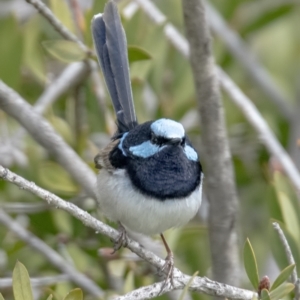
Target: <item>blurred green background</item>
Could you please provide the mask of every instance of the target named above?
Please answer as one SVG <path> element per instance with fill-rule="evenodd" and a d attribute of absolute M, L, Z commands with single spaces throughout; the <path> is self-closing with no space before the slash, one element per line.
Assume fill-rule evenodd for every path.
<path fill-rule="evenodd" d="M 275 219 L 280 221 L 290 241 L 297 263 L 300 258 L 300 213 L 299 202 L 281 167 L 269 154 L 261 142 L 257 134 L 236 106 L 224 95 L 227 128 L 233 159 L 240 203 L 239 220 L 239 235 L 241 254 L 245 240 L 249 237 L 256 253 L 261 277 L 267 274 L 272 280 L 287 263 L 281 245 L 273 231 L 270 220 Z M 170 43 L 165 37 L 162 26 L 155 25 L 142 10 L 138 10 L 131 16 L 121 14 L 129 45 L 142 48 L 151 59 L 131 61 L 130 65 L 134 99 L 139 123 L 164 116 L 182 122 L 201 156 L 201 130 L 199 126 L 192 75 L 189 63 Z M 103 289 L 112 290 L 108 275 L 124 278 L 119 292 L 125 293 L 139 286 L 152 283 L 156 280 L 147 263 L 125 258 L 129 250 L 123 250 L 115 260 L 107 260 L 106 256 L 98 253 L 98 249 L 112 246 L 107 237 L 97 234 L 66 213 L 43 205 L 40 199 L 4 181 L 0 181 L 0 207 L 9 213 L 26 228 L 61 254 L 80 271 L 88 275 Z M 215 1 L 210 1 L 233 29 L 243 38 L 287 98 L 287 105 L 299 110 L 300 22 L 300 1 L 240 0 Z M 1 0 L 0 5 L 0 78 L 33 105 L 47 87 L 69 63 L 61 61 L 61 57 L 74 55 L 73 60 L 80 59 L 77 49 L 71 45 L 59 45 L 64 50 L 54 50 L 57 45 L 52 41 L 62 38 L 47 21 L 24 1 Z M 18 174 L 68 201 L 72 201 L 92 214 L 100 218 L 95 205 L 52 157 L 28 135 L 24 135 L 12 146 L 10 142 L 19 130 L 19 125 L 0 110 L 0 162 Z M 57 131 L 94 171 L 93 160 L 98 148 L 106 144 L 113 130 L 96 99 L 93 83 L 88 76 L 86 79 L 59 98 L 44 114 Z M 215 36 L 213 42 L 216 61 L 253 101 L 283 146 L 294 155 L 300 155 L 299 140 L 290 137 L 294 120 L 287 120 L 250 78 L 247 72 L 227 50 L 220 38 Z M 200 276 L 210 276 L 210 257 L 206 223 L 208 202 L 204 199 L 204 203 L 197 217 L 184 228 L 171 230 L 166 235 L 175 253 L 176 266 L 190 275 L 198 270 Z M 58 274 L 57 270 L 40 254 L 33 254 L 32 250 L 1 225 L 0 230 L 0 277 L 10 277 L 17 259 L 24 263 L 32 277 Z M 81 15 L 74 16 L 75 1 L 50 0 L 46 3 L 66 26 L 92 48 L 90 21 L 93 15 L 102 11 L 106 1 L 100 0 L 82 3 Z M 180 32 L 184 34 L 181 0 L 157 0 L 153 1 Z M 71 283 L 62 282 L 40 290 L 39 299 L 45 299 L 52 289 L 59 300 L 75 285 Z M 241 256 L 241 287 L 252 288 L 244 272 Z M 10 288 L 0 291 L 7 299 L 13 299 Z M 119 1 L 120 12 L 129 5 L 129 1 Z M 105 104 L 113 116 L 109 97 L 106 92 Z M 192 299 L 206 299 L 204 295 L 192 293 Z M 60 53 L 60 58 L 54 57 L 48 50 Z M 17 147 L 18 151 L 7 151 L 8 147 Z M 170 299 L 165 295 L 159 299 Z M 300 140 L 299 127 L 297 136 Z"/>

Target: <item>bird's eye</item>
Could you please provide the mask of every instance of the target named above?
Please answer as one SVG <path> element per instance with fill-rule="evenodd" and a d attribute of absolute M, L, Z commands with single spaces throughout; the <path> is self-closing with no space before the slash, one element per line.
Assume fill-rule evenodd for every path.
<path fill-rule="evenodd" d="M 151 134 L 151 142 L 155 144 L 159 143 L 158 142 L 158 139 L 152 131 Z"/>

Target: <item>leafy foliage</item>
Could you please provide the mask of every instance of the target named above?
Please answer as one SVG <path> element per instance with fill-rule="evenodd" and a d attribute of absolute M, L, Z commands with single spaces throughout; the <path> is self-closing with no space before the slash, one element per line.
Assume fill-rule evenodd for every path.
<path fill-rule="evenodd" d="M 259 281 L 257 264 L 255 255 L 249 239 L 247 239 L 245 244 L 244 247 L 244 266 L 247 273 L 248 277 L 252 284 L 256 291 L 258 289 Z"/>
<path fill-rule="evenodd" d="M 13 289 L 14 299 L 17 300 L 32 300 L 34 299 L 32 289 L 28 272 L 26 268 L 22 263 L 18 261 L 15 266 L 13 273 Z M 81 289 L 80 288 L 76 288 L 72 290 L 62 299 L 67 300 L 83 300 L 83 293 Z M 47 298 L 47 300 L 51 300 L 53 299 L 53 295 L 51 293 Z M 4 300 L 4 299 L 1 293 L 0 294 L 0 300 Z"/>

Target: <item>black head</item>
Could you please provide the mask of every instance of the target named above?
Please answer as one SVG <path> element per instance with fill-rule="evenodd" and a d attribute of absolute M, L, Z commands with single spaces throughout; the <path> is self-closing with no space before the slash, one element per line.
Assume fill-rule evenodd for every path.
<path fill-rule="evenodd" d="M 202 168 L 197 153 L 192 146 L 185 134 L 184 128 L 180 123 L 167 119 L 158 119 L 160 120 L 147 122 L 137 126 L 122 136 L 119 143 L 110 154 L 110 163 L 117 168 L 125 168 L 134 186 L 142 193 L 162 200 L 185 197 L 191 194 L 200 184 Z"/>

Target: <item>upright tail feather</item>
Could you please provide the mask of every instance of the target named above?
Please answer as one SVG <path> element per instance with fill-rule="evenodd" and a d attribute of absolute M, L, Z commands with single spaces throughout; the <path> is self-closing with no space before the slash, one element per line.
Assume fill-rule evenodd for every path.
<path fill-rule="evenodd" d="M 117 7 L 115 3 L 110 0 L 106 5 L 103 14 L 95 15 L 92 21 L 92 34 L 99 62 L 104 75 L 107 87 L 111 97 L 117 118 L 118 131 L 120 133 L 128 131 L 137 125 L 137 121 L 134 106 L 130 80 L 128 58 L 126 37 L 121 22 Z"/>

